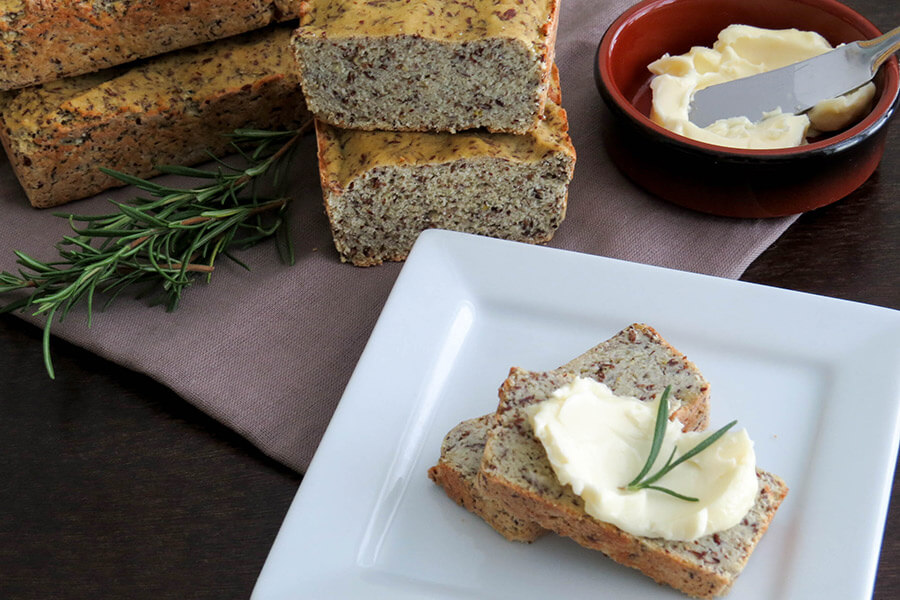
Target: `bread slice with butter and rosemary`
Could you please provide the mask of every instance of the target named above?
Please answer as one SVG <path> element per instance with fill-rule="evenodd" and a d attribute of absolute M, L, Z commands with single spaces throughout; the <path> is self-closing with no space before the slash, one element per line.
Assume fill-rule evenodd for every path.
<path fill-rule="evenodd" d="M 561 371 L 607 383 L 621 389 L 642 390 L 646 393 L 656 394 L 669 385 L 673 386 L 670 410 L 673 418 L 678 417 L 687 430 L 700 431 L 708 424 L 709 398 L 709 385 L 695 365 L 667 342 L 653 328 L 640 324 L 633 324 L 612 339 L 589 350 L 561 367 Z M 487 430 L 495 418 L 492 414 L 463 422 L 452 429 L 443 440 L 439 462 L 429 470 L 429 477 L 444 488 L 449 497 L 465 508 L 478 515 L 502 535 L 512 541 L 532 542 L 546 530 L 531 520 L 512 515 L 503 505 L 484 496 L 476 486 L 476 477 L 481 462 Z M 641 356 L 645 369 L 642 373 L 625 367 Z"/>
<path fill-rule="evenodd" d="M 475 486 L 477 473 L 481 463 L 486 433 L 493 419 L 493 413 L 481 417 L 464 421 L 452 429 L 443 440 L 440 459 L 437 464 L 429 469 L 428 477 L 444 489 L 448 496 L 461 506 L 482 518 L 499 533 L 510 541 L 532 542 L 548 531 L 535 522 L 517 517 L 508 512 L 501 504 L 482 496 Z"/>
<path fill-rule="evenodd" d="M 757 469 L 759 485 L 755 504 L 739 524 L 726 530 L 686 542 L 636 536 L 589 516 L 580 497 L 558 481 L 541 443 L 534 435 L 527 413 L 527 408 L 549 398 L 552 393 L 574 379 L 579 374 L 563 368 L 547 372 L 532 372 L 513 368 L 500 390 L 500 401 L 487 437 L 476 485 L 480 493 L 520 518 L 532 520 L 591 549 L 599 550 L 620 564 L 637 569 L 653 579 L 697 598 L 711 598 L 726 593 L 739 575 L 788 491 L 784 482 L 774 475 Z M 605 372 L 602 379 L 616 394 L 633 396 L 645 401 L 653 399 L 668 383 L 667 366 L 651 354 L 627 352 L 631 339 L 640 339 L 642 330 L 637 326 L 632 326 L 598 347 L 607 349 L 609 359 L 601 362 Z M 684 404 L 674 412 L 690 415 Z M 677 385 L 672 383 L 672 396 L 679 398 Z"/>

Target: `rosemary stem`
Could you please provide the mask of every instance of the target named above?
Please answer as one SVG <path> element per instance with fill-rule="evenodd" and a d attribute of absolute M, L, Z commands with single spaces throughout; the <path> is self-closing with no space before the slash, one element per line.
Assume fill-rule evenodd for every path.
<path fill-rule="evenodd" d="M 45 315 L 42 345 L 46 369 L 52 379 L 54 372 L 49 350 L 51 325 L 62 320 L 76 303 L 86 303 L 88 324 L 92 320 L 94 292 L 112 294 L 103 305 L 107 305 L 127 287 L 143 283 L 150 287 L 169 310 L 176 308 L 181 295 L 199 273 L 209 277 L 214 270 L 216 258 L 222 255 L 244 267 L 231 253 L 232 249 L 247 247 L 280 233 L 285 222 L 284 212 L 291 199 L 277 193 L 265 198 L 259 190 L 263 177 L 271 177 L 273 189 L 278 190 L 290 152 L 312 124 L 310 120 L 298 129 L 287 132 L 237 130 L 231 135 L 233 146 L 247 161 L 244 167 L 232 166 L 215 157 L 216 169 L 207 170 L 190 167 L 159 167 L 160 172 L 201 179 L 203 184 L 193 188 L 183 189 L 162 185 L 105 168 L 101 171 L 147 194 L 126 203 L 112 202 L 117 212 L 101 215 L 58 214 L 67 220 L 74 235 L 64 236 L 56 246 L 59 260 L 44 262 L 17 251 L 18 275 L 0 271 L 0 295 L 28 289 L 28 297 L 17 297 L 0 306 L 0 312 L 31 309 L 33 315 Z M 292 251 L 281 252 L 281 256 L 292 256 Z"/>

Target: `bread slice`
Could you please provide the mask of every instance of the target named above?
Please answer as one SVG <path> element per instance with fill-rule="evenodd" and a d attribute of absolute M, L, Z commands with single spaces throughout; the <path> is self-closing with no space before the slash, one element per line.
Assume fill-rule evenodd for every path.
<path fill-rule="evenodd" d="M 606 384 L 618 395 L 631 396 L 645 401 L 654 399 L 663 393 L 667 386 L 671 386 L 669 401 L 670 419 L 677 419 L 682 423 L 684 431 L 702 431 L 708 426 L 709 412 L 710 385 L 695 364 L 660 335 L 654 328 L 642 323 L 633 323 L 605 341 L 597 345 L 554 371 L 560 377 L 576 377 L 590 378 Z M 501 394 L 507 385 L 505 381 L 500 390 Z"/>
<path fill-rule="evenodd" d="M 122 183 L 98 170 L 102 166 L 140 177 L 154 175 L 158 164 L 189 165 L 209 159 L 209 152 L 222 153 L 230 146 L 227 134 L 238 128 L 295 128 L 308 117 L 288 46 L 291 28 L 279 26 L 160 56 L 143 62 L 0 94 L 0 136 L 15 172 L 33 207 L 51 207 L 92 195 Z"/>
<path fill-rule="evenodd" d="M 424 229 L 439 228 L 531 243 L 549 242 L 566 215 L 568 185 L 574 172 L 575 152 L 569 137 L 566 113 L 559 105 L 558 89 L 556 85 L 539 126 L 525 135 L 489 133 L 482 131 L 456 133 L 365 131 L 338 128 L 316 121 L 321 186 L 334 241 L 342 260 L 360 267 L 405 259 L 417 237 Z"/>
<path fill-rule="evenodd" d="M 589 350 L 560 368 L 559 371 L 606 382 L 621 389 L 634 389 L 639 387 L 653 396 L 670 383 L 674 386 L 670 406 L 673 418 L 679 417 L 687 430 L 702 430 L 708 422 L 709 400 L 709 385 L 695 365 L 669 344 L 653 328 L 640 324 L 633 324 L 612 339 Z M 480 516 L 502 535 L 512 541 L 530 542 L 546 531 L 538 524 L 512 514 L 501 503 L 484 496 L 477 486 L 476 477 L 480 468 L 487 431 L 494 421 L 494 414 L 462 422 L 448 433 L 442 444 L 440 460 L 429 471 L 429 477 L 444 488 L 448 495 L 462 506 Z M 636 375 L 623 367 L 640 356 L 645 357 L 647 371 Z"/>
<path fill-rule="evenodd" d="M 493 132 L 524 133 L 537 126 L 549 88 L 559 13 L 559 0 L 378 0 L 309 0 L 302 5 L 300 26 L 292 41 L 308 105 L 318 119 L 340 128 L 401 131 L 454 131 L 483 127 Z"/>
<path fill-rule="evenodd" d="M 166 0 L 160 3 L 137 0 L 102 1 L 88 0 L 44 1 L 40 0 L 5 1 L 0 6 L 0 90 L 15 89 L 91 72 L 265 27 L 277 21 L 299 17 L 300 0 L 233 0 L 226 2 L 215 0 Z"/>
<path fill-rule="evenodd" d="M 539 373 L 513 368 L 500 390 L 500 400 L 494 421 L 487 435 L 477 485 L 482 495 L 504 506 L 506 510 L 522 519 L 530 519 L 589 548 L 599 550 L 621 564 L 638 569 L 655 580 L 698 598 L 710 598 L 727 593 L 767 528 L 787 492 L 784 482 L 770 473 L 758 470 L 759 490 L 755 505 L 739 524 L 727 530 L 686 543 L 631 535 L 610 524 L 595 519 L 585 513 L 583 502 L 570 488 L 559 483 L 541 444 L 534 435 L 526 413 L 527 407 L 547 399 L 554 391 L 572 380 L 577 374 L 563 369 Z M 614 392 L 647 400 L 656 395 L 667 382 L 672 381 L 674 397 L 680 397 L 675 381 L 682 377 L 677 360 L 673 364 L 642 352 L 629 352 L 627 341 L 643 335 L 633 325 L 604 344 L 610 353 L 608 361 L 602 361 L 604 373 L 601 378 Z M 682 403 L 681 414 L 692 414 Z"/>
<path fill-rule="evenodd" d="M 481 463 L 486 433 L 493 419 L 493 414 L 462 422 L 451 430 L 443 440 L 440 459 L 437 464 L 429 469 L 428 476 L 437 484 L 443 487 L 448 496 L 461 506 L 482 518 L 499 533 L 511 541 L 532 542 L 545 533 L 545 529 L 533 521 L 521 519 L 510 513 L 500 504 L 482 496 L 475 486 L 477 473 Z"/>

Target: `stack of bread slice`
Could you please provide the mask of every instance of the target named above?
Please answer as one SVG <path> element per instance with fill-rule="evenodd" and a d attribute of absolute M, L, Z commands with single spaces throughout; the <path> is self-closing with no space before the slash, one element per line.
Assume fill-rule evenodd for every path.
<path fill-rule="evenodd" d="M 290 129 L 309 119 L 288 43 L 294 25 L 286 22 L 299 16 L 301 0 L 241 0 L 225 3 L 203 0 L 93 2 L 88 0 L 53 2 L 18 0 L 0 6 L 0 61 L 5 66 L 0 76 L 0 137 L 16 174 L 33 206 L 51 207 L 98 193 L 121 182 L 100 172 L 102 166 L 143 178 L 156 173 L 155 167 L 164 164 L 189 165 L 209 159 L 209 152 L 222 153 L 230 142 L 226 135 L 237 128 Z"/>
<path fill-rule="evenodd" d="M 728 592 L 766 530 L 789 489 L 779 477 L 757 469 L 758 489 L 755 504 L 737 526 L 688 542 L 636 536 L 586 514 L 583 500 L 558 481 L 540 441 L 535 437 L 526 414 L 527 407 L 549 398 L 554 391 L 577 377 L 587 377 L 605 383 L 614 393 L 647 401 L 655 398 L 671 385 L 670 418 L 677 418 L 688 432 L 706 429 L 709 418 L 709 385 L 695 365 L 648 326 L 635 323 L 560 368 L 540 373 L 513 368 L 500 388 L 497 412 L 460 423 L 444 438 L 438 463 L 428 471 L 429 477 L 444 488 L 450 498 L 481 517 L 508 540 L 530 542 L 549 531 L 572 538 L 582 546 L 600 551 L 616 561 L 696 598 L 711 598 Z"/>
<path fill-rule="evenodd" d="M 308 0 L 302 4 L 300 25 L 292 41 L 307 105 L 315 116 L 322 192 L 336 247 L 343 260 L 362 267 L 405 258 L 418 234 L 426 228 L 442 228 L 534 243 L 549 241 L 565 216 L 568 187 L 576 162 L 553 63 L 559 6 L 558 0 L 417 0 Z"/>

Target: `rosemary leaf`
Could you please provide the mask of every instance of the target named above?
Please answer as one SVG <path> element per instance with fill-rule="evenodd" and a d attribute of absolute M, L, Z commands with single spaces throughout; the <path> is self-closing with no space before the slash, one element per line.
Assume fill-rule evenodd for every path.
<path fill-rule="evenodd" d="M 654 435 L 652 440 L 651 447 L 648 457 L 642 469 L 638 474 L 626 487 L 630 488 L 634 486 L 649 472 L 656 460 L 662 445 L 668 420 L 668 397 L 672 386 L 667 386 L 663 392 L 659 401 L 655 424 Z"/>
<path fill-rule="evenodd" d="M 650 489 L 662 492 L 685 501 L 695 502 L 700 501 L 696 498 L 684 495 L 667 488 L 654 484 L 682 463 L 692 458 L 712 445 L 737 423 L 736 419 L 724 426 L 706 438 L 691 449 L 675 459 L 676 448 L 674 448 L 665 463 L 656 473 L 648 477 L 646 477 L 658 457 L 663 441 L 668 421 L 668 398 L 671 386 L 667 386 L 660 399 L 655 421 L 654 434 L 646 463 L 640 472 L 624 489 L 631 491 L 636 491 L 642 489 Z"/>

